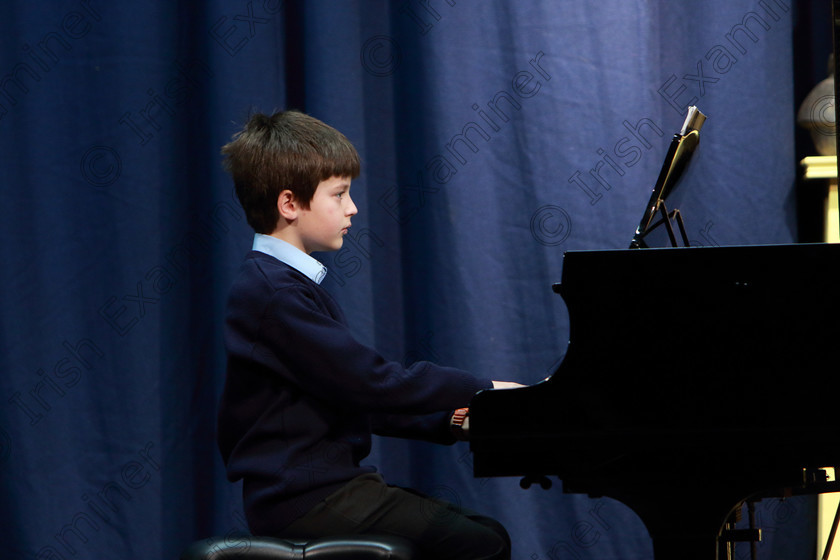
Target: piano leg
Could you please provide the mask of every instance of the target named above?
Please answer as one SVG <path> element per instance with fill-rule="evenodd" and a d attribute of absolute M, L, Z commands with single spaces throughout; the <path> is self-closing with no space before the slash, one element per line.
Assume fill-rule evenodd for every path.
<path fill-rule="evenodd" d="M 723 560 L 735 560 L 735 547 L 737 542 L 746 542 L 750 543 L 750 560 L 757 560 L 757 544 L 761 539 L 761 531 L 756 526 L 755 501 L 751 500 L 746 501 L 748 516 L 749 529 L 737 529 L 736 526 L 742 519 L 742 507 L 736 507 L 730 515 L 719 538 L 719 558 Z"/>

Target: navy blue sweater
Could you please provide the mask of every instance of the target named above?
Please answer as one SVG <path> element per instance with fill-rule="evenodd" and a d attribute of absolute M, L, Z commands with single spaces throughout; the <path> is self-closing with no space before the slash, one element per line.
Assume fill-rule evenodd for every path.
<path fill-rule="evenodd" d="M 245 511 L 252 532 L 263 535 L 282 534 L 282 529 L 353 478 L 376 469 L 359 464 L 370 452 L 372 433 L 450 443 L 454 441 L 447 427 L 451 410 L 467 405 L 475 392 L 492 384 L 463 371 L 422 361 L 406 368 L 355 340 L 337 303 L 328 292 L 303 274 L 265 253 L 250 251 L 232 288 L 227 309 L 225 340 L 228 355 L 227 376 L 219 410 L 218 443 L 231 481 L 242 479 Z"/>

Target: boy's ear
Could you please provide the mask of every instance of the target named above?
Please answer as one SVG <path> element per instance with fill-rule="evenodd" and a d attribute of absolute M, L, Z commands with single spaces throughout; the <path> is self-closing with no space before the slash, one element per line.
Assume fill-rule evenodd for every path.
<path fill-rule="evenodd" d="M 281 218 L 292 221 L 298 218 L 298 212 L 300 208 L 294 195 L 289 189 L 281 191 L 278 197 L 277 204 L 278 210 Z"/>

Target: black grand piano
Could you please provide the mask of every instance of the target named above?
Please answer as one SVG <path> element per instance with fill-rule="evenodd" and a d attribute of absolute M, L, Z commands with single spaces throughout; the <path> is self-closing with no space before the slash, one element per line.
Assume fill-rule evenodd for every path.
<path fill-rule="evenodd" d="M 731 514 L 747 499 L 837 490 L 834 482 L 825 482 L 823 467 L 840 465 L 840 377 L 836 372 L 840 324 L 840 244 L 649 248 L 602 251 L 572 251 L 565 253 L 561 282 L 554 287 L 569 307 L 570 340 L 566 356 L 556 372 L 545 381 L 525 388 L 479 392 L 470 404 L 470 442 L 476 477 L 519 476 L 525 485 L 561 478 L 564 492 L 613 497 L 635 510 L 652 536 L 656 560 L 716 559 L 724 537 L 745 538 L 725 530 Z M 642 234 L 652 215 L 667 213 L 654 203 L 643 219 Z M 658 198 L 667 189 L 660 175 Z"/>

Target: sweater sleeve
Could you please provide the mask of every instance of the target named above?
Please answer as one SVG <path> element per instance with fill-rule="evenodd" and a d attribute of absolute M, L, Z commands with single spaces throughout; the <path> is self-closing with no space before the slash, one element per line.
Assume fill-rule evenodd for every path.
<path fill-rule="evenodd" d="M 287 285 L 276 291 L 262 316 L 257 344 L 252 348 L 252 357 L 309 394 L 317 394 L 322 400 L 346 409 L 403 414 L 427 414 L 466 406 L 477 391 L 491 386 L 491 382 L 479 379 L 465 371 L 421 361 L 406 367 L 397 362 L 387 360 L 374 350 L 356 340 L 346 325 L 321 309 L 309 289 L 303 285 Z"/>
<path fill-rule="evenodd" d="M 434 443 L 449 445 L 454 444 L 457 440 L 452 433 L 450 427 L 451 411 L 422 415 L 376 414 L 371 416 L 372 430 L 377 435 L 426 441 Z"/>

